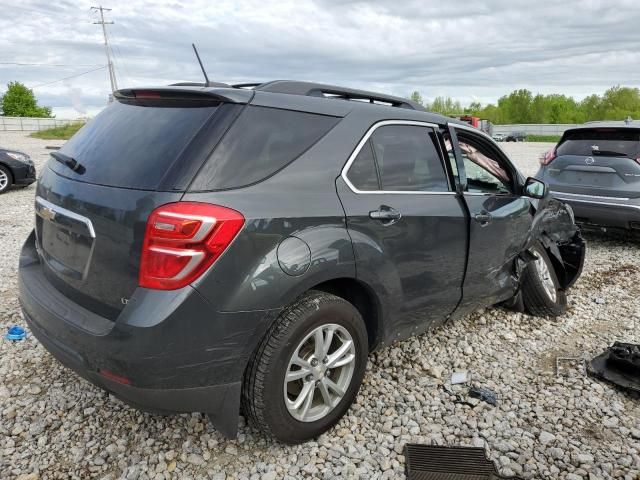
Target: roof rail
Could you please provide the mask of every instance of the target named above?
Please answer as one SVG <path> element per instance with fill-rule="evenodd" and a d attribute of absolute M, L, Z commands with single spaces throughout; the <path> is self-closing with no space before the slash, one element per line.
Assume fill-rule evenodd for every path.
<path fill-rule="evenodd" d="M 249 83 L 244 83 L 230 85 L 234 88 L 249 89 L 254 89 L 259 86 L 263 84 L 263 82 L 253 82 Z"/>
<path fill-rule="evenodd" d="M 210 81 L 206 83 L 202 82 L 180 82 L 171 84 L 168 86 L 190 86 L 209 87 L 213 87 L 230 88 L 232 85 L 220 82 Z"/>
<path fill-rule="evenodd" d="M 253 86 L 254 90 L 268 92 L 320 97 L 367 102 L 373 104 L 379 104 L 402 108 L 425 111 L 424 107 L 417 103 L 404 98 L 372 92 L 329 85 L 309 82 L 282 80 L 278 80 L 261 84 L 242 84 L 242 86 Z"/>

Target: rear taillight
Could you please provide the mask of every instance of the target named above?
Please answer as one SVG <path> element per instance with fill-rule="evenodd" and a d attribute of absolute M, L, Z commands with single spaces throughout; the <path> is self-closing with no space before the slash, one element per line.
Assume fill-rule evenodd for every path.
<path fill-rule="evenodd" d="M 554 148 L 547 152 L 539 158 L 540 164 L 544 166 L 550 164 L 556 157 L 556 149 Z"/>
<path fill-rule="evenodd" d="M 195 202 L 179 202 L 161 206 L 154 210 L 148 217 L 140 264 L 139 281 L 140 286 L 153 289 L 170 290 L 181 288 L 191 283 L 213 264 L 230 244 L 244 224 L 244 217 L 237 211 L 221 206 Z"/>

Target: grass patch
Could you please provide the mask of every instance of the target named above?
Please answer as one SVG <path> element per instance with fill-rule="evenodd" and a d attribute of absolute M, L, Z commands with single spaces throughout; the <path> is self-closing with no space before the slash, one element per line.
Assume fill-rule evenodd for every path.
<path fill-rule="evenodd" d="M 560 140 L 561 136 L 562 135 L 527 135 L 526 137 L 526 141 L 531 142 L 551 142 L 556 143 Z"/>
<path fill-rule="evenodd" d="M 37 131 L 30 134 L 30 137 L 42 139 L 47 140 L 67 140 L 73 136 L 84 124 L 83 122 L 75 122 L 63 126 Z"/>

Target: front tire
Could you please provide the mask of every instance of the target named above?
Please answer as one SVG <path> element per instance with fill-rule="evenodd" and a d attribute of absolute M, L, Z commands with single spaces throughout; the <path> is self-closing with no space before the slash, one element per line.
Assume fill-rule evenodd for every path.
<path fill-rule="evenodd" d="M 523 273 L 522 282 L 522 295 L 525 308 L 531 315 L 555 317 L 564 314 L 567 308 L 567 302 L 566 293 L 559 286 L 559 282 L 552 263 L 543 246 L 539 242 L 532 247 L 532 252 L 537 258 L 526 266 Z"/>
<path fill-rule="evenodd" d="M 346 412 L 356 397 L 365 371 L 368 353 L 368 340 L 365 324 L 358 310 L 346 300 L 331 294 L 317 291 L 310 291 L 284 310 L 268 331 L 250 361 L 245 374 L 242 396 L 242 407 L 251 424 L 266 435 L 288 444 L 300 443 L 318 436 L 335 425 Z"/>
<path fill-rule="evenodd" d="M 13 182 L 13 176 L 11 171 L 7 167 L 0 165 L 0 194 L 5 193 L 11 186 Z"/>

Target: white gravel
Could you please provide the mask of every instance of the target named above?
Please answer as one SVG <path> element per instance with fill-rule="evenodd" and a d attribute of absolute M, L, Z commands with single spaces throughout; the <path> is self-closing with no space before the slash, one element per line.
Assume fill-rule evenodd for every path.
<path fill-rule="evenodd" d="M 137 412 L 63 368 L 32 338 L 14 344 L 0 339 L 0 478 L 5 479 L 181 479 L 372 478 L 404 478 L 403 445 L 408 442 L 484 446 L 503 474 L 517 474 L 524 478 L 564 479 L 568 480 L 618 478 L 636 480 L 640 474 L 640 405 L 638 395 L 631 395 L 580 374 L 579 362 L 569 363 L 558 378 L 554 372 L 556 356 L 592 357 L 616 340 L 640 342 L 640 243 L 621 237 L 591 234 L 584 275 L 570 293 L 570 312 L 556 320 L 542 319 L 498 309 L 489 309 L 372 355 L 358 400 L 335 429 L 315 441 L 293 447 L 268 442 L 242 424 L 237 441 L 226 441 L 200 414 L 163 417 Z M 34 186 L 0 195 L 0 329 L 23 322 L 18 311 L 16 270 L 20 246 L 32 227 Z M 500 399 L 497 408 L 467 397 L 465 385 L 449 385 L 451 372 L 470 369 L 473 383 L 494 390 Z M 0 133 L 0 145 L 25 150 L 41 169 L 47 155 L 43 147 L 57 142 L 28 139 L 24 134 Z M 537 157 L 549 144 L 503 144 L 527 175 L 535 173 Z"/>

